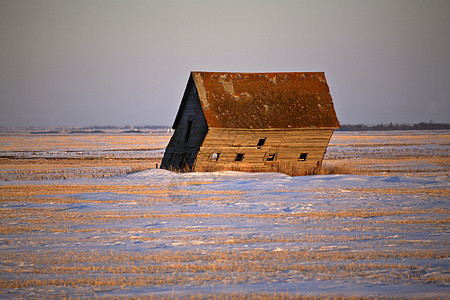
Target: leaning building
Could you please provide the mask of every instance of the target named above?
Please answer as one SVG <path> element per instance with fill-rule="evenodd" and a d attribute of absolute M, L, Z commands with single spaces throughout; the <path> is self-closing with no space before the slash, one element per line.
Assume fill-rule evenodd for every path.
<path fill-rule="evenodd" d="M 188 171 L 238 170 L 247 171 L 267 171 L 278 170 L 281 164 L 299 168 L 314 168 L 321 165 L 328 144 L 333 132 L 339 125 L 328 86 L 323 72 L 253 73 L 191 72 L 178 112 L 173 125 L 174 133 L 166 149 L 161 166 L 167 169 L 180 169 Z"/>

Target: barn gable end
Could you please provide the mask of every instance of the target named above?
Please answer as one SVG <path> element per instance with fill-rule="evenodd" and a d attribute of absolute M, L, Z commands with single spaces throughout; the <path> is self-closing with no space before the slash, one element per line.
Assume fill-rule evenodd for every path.
<path fill-rule="evenodd" d="M 174 133 L 167 147 L 161 164 L 161 168 L 171 169 L 183 169 L 185 168 L 192 169 L 198 152 L 202 144 L 208 128 L 198 96 L 197 91 L 191 76 L 186 87 L 182 101 L 173 125 Z"/>
<path fill-rule="evenodd" d="M 305 167 L 315 167 L 320 165 L 334 129 L 339 127 L 332 100 L 324 73 L 319 72 L 301 73 L 238 73 L 192 72 L 189 79 L 180 107 L 173 125 L 174 133 L 165 153 L 161 167 L 194 171 L 225 170 L 272 171 L 282 164 L 286 164 Z"/>

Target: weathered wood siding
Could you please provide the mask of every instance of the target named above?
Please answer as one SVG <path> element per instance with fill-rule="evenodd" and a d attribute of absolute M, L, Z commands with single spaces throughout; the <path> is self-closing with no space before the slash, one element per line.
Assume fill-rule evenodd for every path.
<path fill-rule="evenodd" d="M 172 169 L 191 169 L 195 161 L 196 157 L 207 131 L 207 125 L 195 86 L 192 83 L 188 88 L 185 102 L 183 104 L 181 117 L 170 141 L 167 147 L 162 161 L 161 168 Z"/>
<path fill-rule="evenodd" d="M 329 141 L 333 133 L 334 129 L 236 129 L 210 128 L 197 155 L 193 171 L 232 170 L 255 171 L 271 171 L 279 164 L 288 164 L 301 167 L 309 168 L 313 168 L 321 165 Z M 243 161 L 236 161 L 237 154 L 243 154 Z M 215 162 L 211 160 L 214 153 L 218 154 L 218 158 Z M 264 144 L 258 148 L 258 143 L 261 139 L 265 139 Z M 303 160 L 300 158 L 301 154 L 307 158 Z"/>

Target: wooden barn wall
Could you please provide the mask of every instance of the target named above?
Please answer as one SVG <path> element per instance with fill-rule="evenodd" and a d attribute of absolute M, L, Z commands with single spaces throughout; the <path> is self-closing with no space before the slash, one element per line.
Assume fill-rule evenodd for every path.
<path fill-rule="evenodd" d="M 204 140 L 196 159 L 194 171 L 208 171 L 224 169 L 233 170 L 241 170 L 270 171 L 278 164 L 289 164 L 307 168 L 321 165 L 329 141 L 335 129 L 234 129 L 210 128 Z M 235 161 L 236 157 L 239 153 L 244 155 L 243 161 Z M 217 161 L 213 161 L 211 156 L 215 153 L 219 154 Z M 265 139 L 264 145 L 260 147 L 257 146 L 260 139 Z M 300 160 L 300 154 L 307 154 L 305 160 Z M 269 155 L 274 155 L 273 160 L 268 159 Z"/>
<path fill-rule="evenodd" d="M 191 168 L 194 163 L 201 144 L 207 132 L 207 125 L 198 96 L 197 92 L 194 85 L 190 85 L 186 101 L 181 109 L 183 110 L 182 113 L 181 118 L 167 147 L 162 161 L 161 168 L 171 169 L 170 168 L 176 169 L 187 168 L 185 167 Z"/>

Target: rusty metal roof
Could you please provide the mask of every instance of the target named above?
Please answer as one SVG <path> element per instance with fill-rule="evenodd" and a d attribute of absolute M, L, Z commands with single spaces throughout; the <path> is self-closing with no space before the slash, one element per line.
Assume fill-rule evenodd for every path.
<path fill-rule="evenodd" d="M 208 72 L 191 72 L 187 89 L 192 82 L 195 86 L 209 127 L 230 128 L 251 128 L 256 129 L 279 128 L 339 128 L 339 123 L 334 108 L 330 92 L 323 72 L 308 72 L 302 73 L 298 72 L 278 73 L 230 73 Z M 173 127 L 177 124 L 178 116 Z"/>

